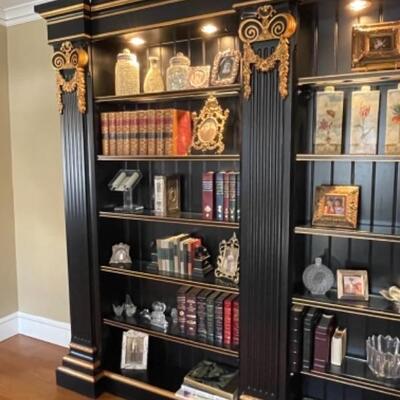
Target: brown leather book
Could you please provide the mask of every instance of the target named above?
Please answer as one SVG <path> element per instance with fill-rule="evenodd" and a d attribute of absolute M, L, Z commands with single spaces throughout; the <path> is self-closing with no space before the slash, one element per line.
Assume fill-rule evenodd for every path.
<path fill-rule="evenodd" d="M 166 109 L 162 111 L 164 116 L 163 121 L 163 127 L 164 149 L 164 154 L 167 155 L 173 155 L 173 141 L 174 119 L 174 110 L 172 109 Z"/>
<path fill-rule="evenodd" d="M 129 155 L 130 153 L 130 117 L 129 112 L 123 112 L 122 115 L 123 136 L 123 155 Z"/>
<path fill-rule="evenodd" d="M 124 155 L 124 150 L 123 145 L 124 147 L 124 142 L 123 137 L 124 139 L 123 130 L 123 114 L 122 112 L 118 112 L 117 114 L 116 112 L 116 143 L 117 155 Z"/>
<path fill-rule="evenodd" d="M 323 314 L 317 326 L 315 331 L 314 344 L 314 358 L 313 369 L 321 372 L 325 372 L 327 368 L 330 363 L 330 352 L 331 340 L 334 333 L 335 327 L 335 319 L 334 315 Z"/>
<path fill-rule="evenodd" d="M 164 143 L 164 111 L 162 110 L 155 110 L 155 122 L 156 144 L 156 154 L 159 155 L 163 155 L 165 154 Z"/>
<path fill-rule="evenodd" d="M 139 144 L 138 127 L 138 123 L 137 112 L 136 111 L 133 111 L 129 112 L 129 126 L 130 148 L 130 155 L 138 155 L 139 153 Z"/>
<path fill-rule="evenodd" d="M 109 141 L 110 155 L 116 155 L 117 153 L 116 138 L 116 113 L 114 112 L 110 112 L 109 114 L 108 112 L 109 132 Z"/>
<path fill-rule="evenodd" d="M 101 118 L 101 132 L 102 150 L 102 154 L 106 156 L 110 155 L 109 131 L 108 120 L 108 113 L 101 113 L 100 120 Z"/>
<path fill-rule="evenodd" d="M 148 154 L 147 135 L 147 111 L 143 110 L 139 110 L 141 111 L 138 111 L 138 121 L 139 143 L 139 155 L 146 155 Z"/>
<path fill-rule="evenodd" d="M 155 155 L 156 153 L 156 121 L 155 110 L 152 110 L 152 109 L 147 111 L 147 154 L 150 155 Z"/>

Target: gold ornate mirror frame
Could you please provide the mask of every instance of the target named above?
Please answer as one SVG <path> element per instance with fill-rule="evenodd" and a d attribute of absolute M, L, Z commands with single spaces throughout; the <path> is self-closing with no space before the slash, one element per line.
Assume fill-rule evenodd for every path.
<path fill-rule="evenodd" d="M 194 124 L 194 134 L 191 145 L 191 149 L 200 150 L 203 152 L 210 150 L 216 150 L 216 154 L 221 154 L 224 150 L 225 146 L 223 142 L 223 134 L 226 121 L 229 115 L 229 111 L 227 108 L 224 112 L 215 96 L 210 96 L 207 100 L 199 115 L 195 111 L 192 115 Z"/>
<path fill-rule="evenodd" d="M 67 41 L 62 44 L 59 51 L 55 52 L 52 59 L 52 64 L 56 71 L 57 101 L 59 112 L 62 115 L 64 106 L 63 104 L 62 97 L 63 92 L 70 93 L 77 92 L 78 106 L 79 112 L 83 114 L 86 113 L 86 91 L 85 68 L 88 63 L 88 53 L 82 48 L 74 48 L 71 42 Z M 64 78 L 63 71 L 74 70 L 73 75 L 68 79 Z"/>
<path fill-rule="evenodd" d="M 251 94 L 251 80 L 252 66 L 254 65 L 258 71 L 267 72 L 275 68 L 279 62 L 279 90 L 280 94 L 284 99 L 288 94 L 288 79 L 290 54 L 289 39 L 295 32 L 297 26 L 295 18 L 290 13 L 278 13 L 271 5 L 258 7 L 255 18 L 248 18 L 243 20 L 239 27 L 239 37 L 243 43 L 243 66 L 244 96 L 248 99 Z M 274 52 L 266 58 L 261 57 L 255 53 L 252 47 L 252 43 L 267 40 L 280 40 Z"/>
<path fill-rule="evenodd" d="M 239 240 L 234 232 L 233 235 L 228 241 L 224 240 L 220 242 L 219 247 L 219 255 L 217 261 L 217 267 L 215 270 L 215 276 L 218 278 L 224 278 L 229 280 L 235 283 L 235 284 L 239 284 L 240 269 L 239 258 L 240 249 Z"/>

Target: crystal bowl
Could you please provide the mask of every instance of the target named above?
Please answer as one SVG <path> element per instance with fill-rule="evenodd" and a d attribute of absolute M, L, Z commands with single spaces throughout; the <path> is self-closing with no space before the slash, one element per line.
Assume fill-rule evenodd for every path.
<path fill-rule="evenodd" d="M 400 339 L 396 337 L 386 336 L 381 335 L 377 336 L 374 335 L 369 337 L 366 342 L 367 362 L 370 369 L 375 375 L 381 378 L 392 379 L 400 379 Z"/>

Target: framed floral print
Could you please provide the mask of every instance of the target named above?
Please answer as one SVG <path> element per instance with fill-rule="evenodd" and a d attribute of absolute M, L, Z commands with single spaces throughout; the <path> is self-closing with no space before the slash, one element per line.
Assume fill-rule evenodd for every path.
<path fill-rule="evenodd" d="M 349 228 L 354 229 L 357 227 L 358 217 L 359 191 L 359 186 L 331 186 L 323 185 L 317 187 L 315 193 L 314 212 L 312 225 L 319 226 L 324 226 L 334 228 Z"/>
<path fill-rule="evenodd" d="M 386 127 L 385 146 L 385 154 L 400 155 L 400 87 L 397 89 L 388 90 L 387 95 Z"/>
<path fill-rule="evenodd" d="M 372 91 L 367 87 L 359 91 L 352 92 L 351 115 L 350 154 L 376 154 L 377 147 L 378 125 L 380 93 L 380 91 Z"/>
<path fill-rule="evenodd" d="M 316 127 L 314 145 L 314 150 L 315 154 L 340 154 L 342 146 L 343 105 L 344 99 L 344 92 L 340 91 L 334 91 L 334 88 L 328 87 L 324 90 L 326 91 L 316 93 Z"/>

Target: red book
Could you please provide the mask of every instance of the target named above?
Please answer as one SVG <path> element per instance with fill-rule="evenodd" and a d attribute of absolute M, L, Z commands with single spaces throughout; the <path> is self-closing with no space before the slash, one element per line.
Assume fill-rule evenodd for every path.
<path fill-rule="evenodd" d="M 185 334 L 186 318 L 185 319 L 186 311 L 186 294 L 189 290 L 191 288 L 184 286 L 183 286 L 178 289 L 177 294 L 177 304 L 178 318 L 178 322 L 179 330 L 181 334 Z"/>
<path fill-rule="evenodd" d="M 178 128 L 177 135 L 174 139 L 174 149 L 176 155 L 187 155 L 192 139 L 192 127 L 191 112 L 187 111 L 178 110 Z"/>
<path fill-rule="evenodd" d="M 230 209 L 230 178 L 231 172 L 228 172 L 224 174 L 223 179 L 223 209 L 224 221 L 229 221 Z"/>
<path fill-rule="evenodd" d="M 188 245 L 189 250 L 188 265 L 188 275 L 192 275 L 194 266 L 195 258 L 195 253 L 197 248 L 201 246 L 201 240 L 198 238 L 192 238 Z"/>
<path fill-rule="evenodd" d="M 214 216 L 214 172 L 210 171 L 203 173 L 202 182 L 202 209 L 203 219 L 212 220 Z"/>
<path fill-rule="evenodd" d="M 232 346 L 234 349 L 238 349 L 239 345 L 239 336 L 240 338 L 239 331 L 239 297 L 237 297 L 233 300 L 232 305 L 233 309 L 232 314 Z"/>
<path fill-rule="evenodd" d="M 109 134 L 108 117 L 108 113 L 101 113 L 101 128 L 102 148 L 102 154 L 106 156 L 110 154 L 109 139 Z"/>
<path fill-rule="evenodd" d="M 330 363 L 330 349 L 331 341 L 335 328 L 335 317 L 332 315 L 323 314 L 317 326 L 315 331 L 314 344 L 314 360 L 313 367 L 316 371 L 325 372 L 327 368 Z"/>
<path fill-rule="evenodd" d="M 224 318 L 223 320 L 224 326 L 223 343 L 224 347 L 230 348 L 232 344 L 232 330 L 233 324 L 232 325 L 233 306 L 233 301 L 236 297 L 236 295 L 232 295 L 230 296 L 224 300 Z"/>

